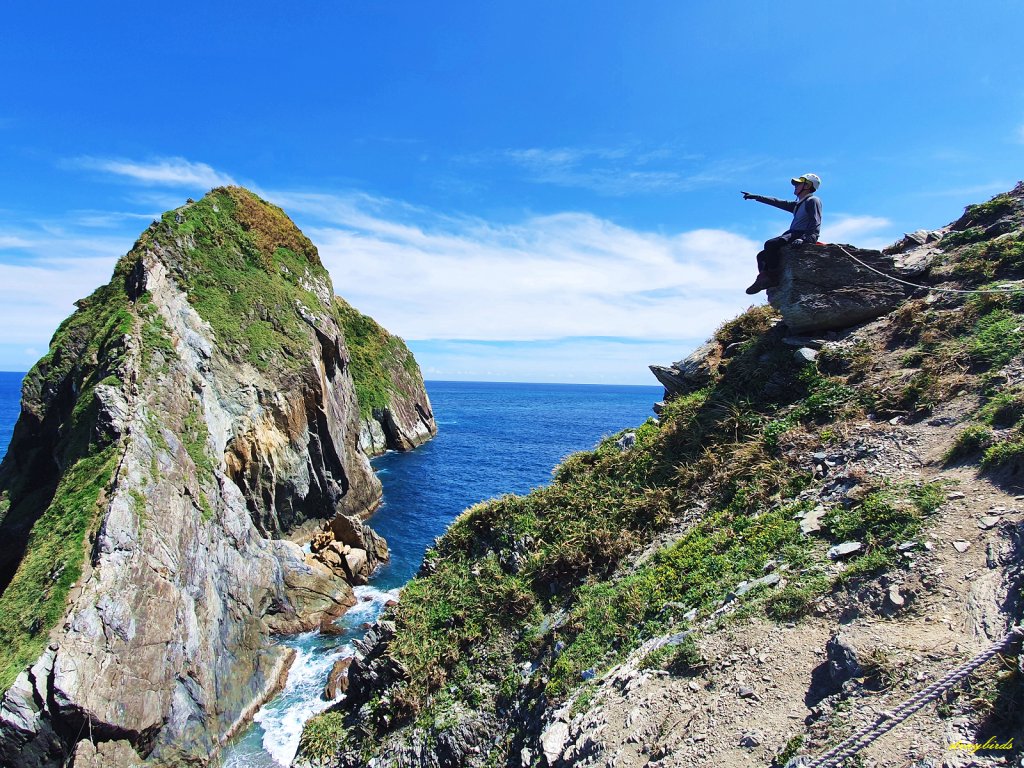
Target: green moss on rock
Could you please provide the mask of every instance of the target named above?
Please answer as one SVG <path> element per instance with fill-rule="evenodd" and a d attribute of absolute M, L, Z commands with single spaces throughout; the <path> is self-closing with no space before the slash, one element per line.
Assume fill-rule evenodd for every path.
<path fill-rule="evenodd" d="M 240 187 L 217 188 L 197 202 L 165 214 L 152 235 L 154 244 L 176 247 L 182 254 L 174 276 L 201 317 L 212 326 L 221 352 L 237 360 L 248 362 L 261 371 L 275 364 L 298 368 L 310 348 L 313 331 L 299 314 L 300 305 L 323 317 L 333 310 L 323 302 L 315 286 L 330 287 L 330 282 L 314 247 L 281 210 Z"/>
<path fill-rule="evenodd" d="M 370 317 L 360 312 L 338 296 L 335 306 L 351 359 L 351 370 L 362 418 L 368 418 L 376 410 L 389 407 L 395 397 L 412 397 L 423 384 L 419 368 L 411 352 L 401 338 L 390 333 Z"/>

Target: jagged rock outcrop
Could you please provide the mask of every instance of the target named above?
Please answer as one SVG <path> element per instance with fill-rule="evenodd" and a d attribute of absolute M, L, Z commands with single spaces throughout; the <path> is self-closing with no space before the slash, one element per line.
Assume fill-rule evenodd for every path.
<path fill-rule="evenodd" d="M 676 362 L 669 366 L 650 365 L 649 368 L 658 380 L 665 388 L 665 397 L 669 398 L 690 393 L 704 387 L 712 381 L 714 371 L 721 360 L 722 350 L 720 345 L 713 341 L 702 345 L 684 359 Z"/>
<path fill-rule="evenodd" d="M 906 299 L 909 290 L 907 286 L 884 277 L 857 263 L 849 254 L 879 271 L 903 279 L 892 256 L 878 251 L 862 249 L 847 245 L 810 245 L 799 248 L 786 247 L 782 250 L 781 275 L 778 285 L 767 289 L 768 302 L 779 311 L 789 329 L 795 333 L 805 333 L 849 327 L 878 317 L 891 311 Z"/>
<path fill-rule="evenodd" d="M 378 561 L 387 557 L 387 545 L 359 520 L 379 504 L 381 488 L 360 445 L 360 408 L 333 288 L 313 245 L 280 210 L 241 188 L 222 188 L 155 221 L 115 269 L 113 280 L 83 301 L 56 333 L 49 352 L 25 378 L 22 413 L 0 472 L 0 615 L 0 765 L 22 768 L 64 765 L 71 754 L 82 765 L 203 765 L 281 683 L 292 655 L 268 642 L 271 632 L 309 630 L 355 603 L 349 579 L 282 538 L 343 518 Z"/>
<path fill-rule="evenodd" d="M 360 444 L 368 455 L 378 455 L 388 450 L 409 451 L 436 435 L 437 429 L 429 399 L 425 390 L 421 372 L 411 352 L 402 339 L 390 333 L 371 318 L 360 313 L 345 301 L 338 297 L 337 304 L 349 351 L 352 357 L 354 381 L 359 398 L 361 421 Z"/>
<path fill-rule="evenodd" d="M 321 531 L 316 534 L 310 542 L 311 558 L 337 573 L 350 584 L 359 585 L 367 583 L 371 574 L 379 565 L 388 561 L 390 556 L 386 541 L 370 527 L 356 517 L 341 514 L 324 523 Z"/>

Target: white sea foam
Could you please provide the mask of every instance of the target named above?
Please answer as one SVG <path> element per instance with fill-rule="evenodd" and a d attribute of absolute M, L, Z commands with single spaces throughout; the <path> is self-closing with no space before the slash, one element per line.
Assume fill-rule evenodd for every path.
<path fill-rule="evenodd" d="M 297 655 L 289 673 L 285 688 L 274 700 L 259 710 L 253 719 L 264 729 L 263 746 L 279 766 L 289 766 L 294 758 L 305 722 L 333 703 L 322 699 L 321 694 L 334 663 L 341 658 L 355 655 L 355 650 L 349 641 L 332 647 L 337 638 L 312 632 L 290 638 L 285 644 L 296 649 Z M 339 623 L 353 630 L 365 623 L 374 621 L 386 602 L 398 599 L 397 592 L 381 590 L 371 586 L 360 586 L 353 589 L 358 602 L 346 612 Z"/>

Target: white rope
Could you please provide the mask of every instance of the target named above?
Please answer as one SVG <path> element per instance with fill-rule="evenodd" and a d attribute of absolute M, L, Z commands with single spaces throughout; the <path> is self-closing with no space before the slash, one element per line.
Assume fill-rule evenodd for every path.
<path fill-rule="evenodd" d="M 874 722 L 864 727 L 818 758 L 808 761 L 806 757 L 797 757 L 788 762 L 786 768 L 835 768 L 907 719 L 928 703 L 936 699 L 956 683 L 965 679 L 997 654 L 1009 649 L 1024 637 L 1024 624 L 1014 627 L 994 645 L 967 662 L 951 671 L 941 679 L 914 695 L 894 709 L 880 714 Z"/>
<path fill-rule="evenodd" d="M 980 289 L 968 290 L 936 287 L 917 284 L 887 274 L 871 266 L 850 253 L 840 245 L 836 245 L 841 251 L 854 261 L 871 271 L 889 280 L 909 286 L 929 291 L 963 294 L 1006 294 L 1024 292 L 1024 287 L 995 289 Z"/>

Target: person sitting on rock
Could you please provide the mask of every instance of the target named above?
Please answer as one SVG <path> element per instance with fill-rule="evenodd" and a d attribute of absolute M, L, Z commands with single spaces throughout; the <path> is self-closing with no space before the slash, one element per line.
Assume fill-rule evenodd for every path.
<path fill-rule="evenodd" d="M 796 202 L 742 192 L 744 199 L 750 199 L 780 208 L 793 213 L 793 220 L 788 230 L 781 235 L 765 242 L 763 250 L 757 254 L 758 275 L 754 283 L 745 290 L 748 295 L 778 284 L 780 263 L 780 250 L 783 245 L 800 246 L 806 243 L 816 243 L 819 234 L 821 223 L 821 201 L 815 194 L 821 183 L 820 178 L 811 172 L 792 179 Z"/>

